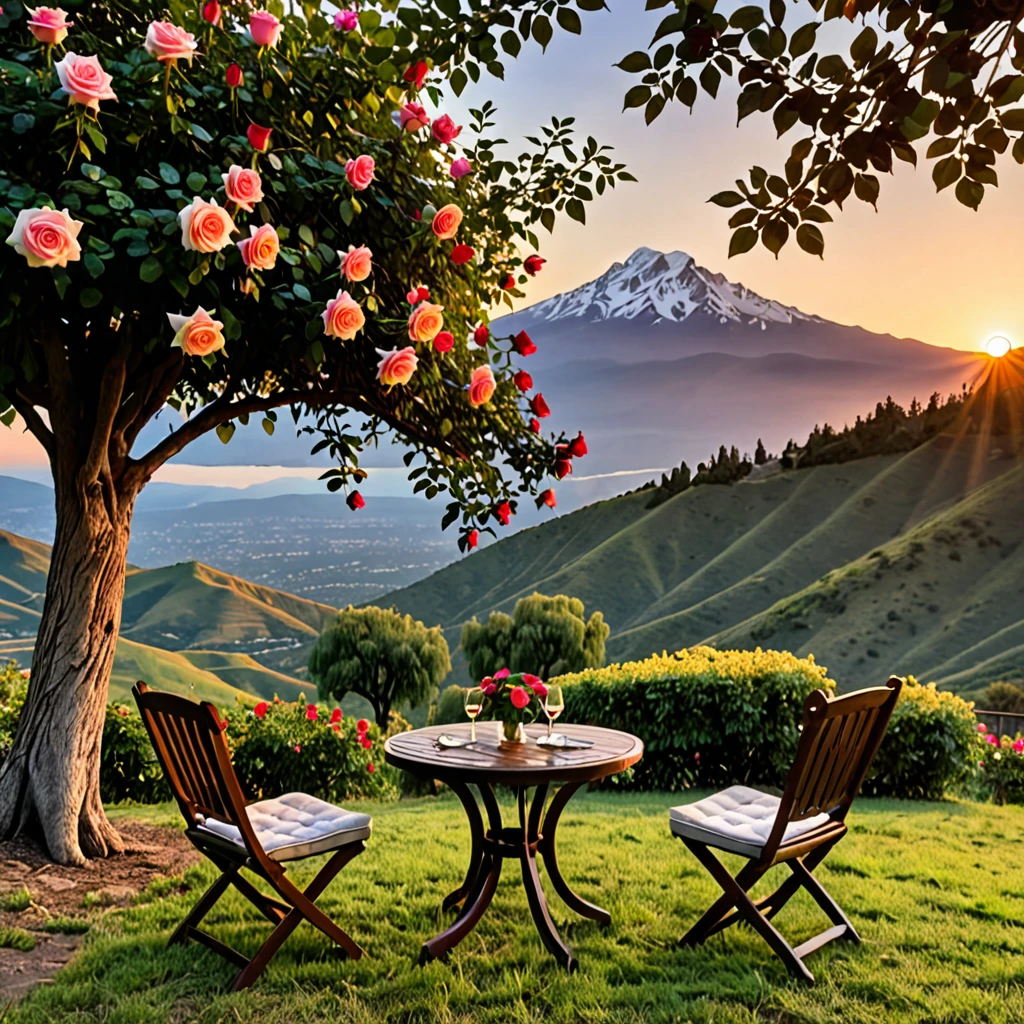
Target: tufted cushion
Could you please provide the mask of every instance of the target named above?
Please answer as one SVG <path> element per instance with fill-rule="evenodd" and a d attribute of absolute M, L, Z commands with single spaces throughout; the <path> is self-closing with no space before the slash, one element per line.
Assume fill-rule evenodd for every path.
<path fill-rule="evenodd" d="M 743 786 L 732 786 L 718 793 L 690 804 L 675 807 L 670 810 L 670 826 L 673 834 L 753 858 L 758 857 L 773 828 L 781 798 Z M 792 822 L 787 826 L 783 841 L 787 842 L 830 821 L 829 814 L 822 813 L 801 821 Z"/>
<path fill-rule="evenodd" d="M 290 793 L 278 798 L 255 802 L 246 808 L 259 843 L 273 860 L 284 861 L 302 858 L 329 851 L 369 837 L 372 820 L 369 815 L 349 811 L 303 793 Z M 244 847 L 240 831 L 234 826 L 209 817 L 200 827 Z"/>

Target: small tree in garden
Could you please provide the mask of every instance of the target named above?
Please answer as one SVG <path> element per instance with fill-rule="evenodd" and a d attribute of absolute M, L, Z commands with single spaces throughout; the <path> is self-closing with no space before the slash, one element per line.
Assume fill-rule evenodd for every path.
<path fill-rule="evenodd" d="M 0 111 L 6 127 L 0 173 L 0 264 L 5 300 L 0 311 L 0 418 L 9 426 L 18 413 L 50 458 L 56 494 L 57 529 L 31 681 L 13 750 L 0 770 L 0 837 L 38 819 L 52 857 L 70 864 L 122 848 L 104 814 L 98 784 L 99 750 L 110 670 L 120 625 L 127 543 L 135 499 L 159 466 L 211 430 L 228 443 L 236 425 L 258 415 L 269 434 L 284 406 L 337 464 L 326 476 L 331 491 L 359 483 L 358 453 L 386 438 L 404 441 L 417 492 L 448 498 L 445 527 L 460 520 L 464 550 L 542 487 L 556 457 L 512 380 L 513 360 L 534 346 L 484 332 L 488 309 L 520 293 L 537 223 L 551 228 L 560 209 L 582 220 L 585 201 L 627 175 L 592 138 L 577 145 L 569 122 L 553 121 L 533 149 L 508 160 L 488 136 L 494 110 L 484 103 L 466 129 L 424 110 L 422 99 L 438 104 L 446 76 L 459 89 L 482 68 L 501 75 L 495 41 L 515 34 L 510 10 L 533 16 L 533 36 L 545 44 L 551 29 L 540 0 L 441 2 L 376 0 L 328 17 L 317 2 L 213 3 L 196 0 L 63 0 L 70 13 L 4 0 L 0 23 Z M 183 418 L 146 451 L 137 443 L 144 426 L 168 404 Z"/>
<path fill-rule="evenodd" d="M 492 612 L 485 624 L 479 623 L 475 617 L 464 625 L 461 640 L 472 678 L 478 680 L 505 667 L 517 673 L 531 673 L 546 679 L 565 673 L 603 667 L 605 663 L 605 644 L 611 630 L 598 610 L 585 620 L 584 604 L 578 599 L 561 595 L 550 597 L 536 593 L 518 601 L 511 617 L 502 612 Z"/>
<path fill-rule="evenodd" d="M 451 670 L 448 646 L 439 627 L 428 628 L 408 615 L 403 616 L 393 610 L 370 607 L 357 609 L 350 606 L 338 614 L 336 621 L 325 629 L 311 652 L 309 664 L 310 678 L 318 687 L 321 697 L 340 700 L 349 692 L 365 697 L 373 708 L 376 723 L 383 730 L 387 728 L 391 708 L 404 704 L 414 707 L 431 699 Z"/>

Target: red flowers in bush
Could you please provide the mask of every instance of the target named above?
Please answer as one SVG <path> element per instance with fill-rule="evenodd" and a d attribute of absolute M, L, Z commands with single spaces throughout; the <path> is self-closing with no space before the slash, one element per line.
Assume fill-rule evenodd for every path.
<path fill-rule="evenodd" d="M 306 708 L 306 716 L 309 721 L 316 721 L 318 718 L 318 710 L 315 704 L 308 704 Z"/>
<path fill-rule="evenodd" d="M 204 6 L 202 10 L 202 15 L 203 19 L 212 25 L 218 25 L 221 19 L 221 4 L 215 0 L 210 0 Z"/>
<path fill-rule="evenodd" d="M 574 457 L 583 457 L 589 452 L 582 432 L 579 432 L 576 438 L 571 441 L 568 447 L 569 454 Z"/>
<path fill-rule="evenodd" d="M 429 72 L 429 67 L 425 61 L 420 60 L 406 68 L 403 74 L 404 80 L 416 89 L 421 89 Z"/>
<path fill-rule="evenodd" d="M 561 480 L 566 476 L 572 474 L 572 464 L 570 460 L 566 459 L 557 459 L 554 464 L 554 472 L 557 478 Z"/>
<path fill-rule="evenodd" d="M 467 546 L 469 550 L 475 549 L 478 545 L 479 541 L 479 530 L 473 529 L 468 534 L 466 540 Z"/>
<path fill-rule="evenodd" d="M 522 356 L 528 356 L 537 351 L 537 347 L 532 341 L 528 333 L 524 329 L 513 338 L 513 346 L 517 353 Z"/>
<path fill-rule="evenodd" d="M 535 418 L 531 418 L 529 422 L 529 426 L 531 431 L 536 434 L 540 434 L 541 426 L 539 420 Z"/>
<path fill-rule="evenodd" d="M 524 393 L 532 389 L 533 385 L 533 380 L 530 374 L 523 370 L 519 370 L 513 376 L 513 380 L 517 388 Z"/>
<path fill-rule="evenodd" d="M 457 265 L 462 265 L 473 259 L 475 255 L 475 250 L 470 246 L 459 242 L 453 249 L 451 253 L 451 261 Z"/>
<path fill-rule="evenodd" d="M 260 126 L 255 123 L 250 123 L 247 132 L 247 138 L 254 149 L 260 152 L 265 152 L 269 144 L 270 137 L 273 129 Z"/>
<path fill-rule="evenodd" d="M 514 275 L 508 274 L 501 284 L 502 290 L 509 290 L 515 288 L 516 282 Z"/>
<path fill-rule="evenodd" d="M 495 509 L 495 514 L 503 526 L 509 526 L 512 513 L 512 509 L 508 502 L 504 502 Z"/>
<path fill-rule="evenodd" d="M 537 393 L 530 401 L 530 408 L 537 418 L 542 419 L 550 415 L 551 411 L 544 398 L 542 393 Z"/>
<path fill-rule="evenodd" d="M 555 508 L 557 504 L 554 490 L 549 488 L 541 494 L 538 500 L 538 505 L 543 504 L 551 508 Z"/>
<path fill-rule="evenodd" d="M 365 501 L 358 490 L 352 492 L 347 496 L 346 501 L 349 508 L 354 511 L 365 507 Z"/>
<path fill-rule="evenodd" d="M 538 255 L 530 255 L 524 262 L 524 270 L 531 276 L 535 276 L 542 268 L 546 260 Z"/>
<path fill-rule="evenodd" d="M 440 353 L 445 353 L 451 350 L 454 345 L 454 337 L 449 331 L 441 331 L 435 337 L 433 341 L 434 350 Z"/>
<path fill-rule="evenodd" d="M 244 84 L 244 75 L 241 67 L 236 63 L 232 63 L 227 69 L 225 73 L 226 84 L 232 89 L 240 87 Z"/>
<path fill-rule="evenodd" d="M 473 339 L 476 344 L 481 347 L 485 347 L 488 343 L 490 336 L 489 328 L 485 325 L 481 323 L 475 330 L 473 334 Z"/>
<path fill-rule="evenodd" d="M 341 721 L 343 717 L 343 713 L 340 707 L 336 707 L 333 711 L 331 715 L 330 720 L 331 724 L 335 724 Z"/>
<path fill-rule="evenodd" d="M 261 701 L 254 707 L 253 712 L 255 716 L 260 719 L 263 719 L 268 709 L 269 705 L 267 701 Z"/>

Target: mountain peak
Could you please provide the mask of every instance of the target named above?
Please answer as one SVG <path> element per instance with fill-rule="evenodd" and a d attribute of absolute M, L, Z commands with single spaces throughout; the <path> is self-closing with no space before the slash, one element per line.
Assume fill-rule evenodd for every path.
<path fill-rule="evenodd" d="M 697 265 L 687 253 L 677 250 L 666 253 L 647 247 L 639 247 L 622 263 L 616 262 L 601 276 L 578 288 L 539 303 L 525 312 L 533 318 L 551 321 L 578 317 L 594 321 L 616 318 L 683 321 L 695 313 L 703 313 L 723 323 L 733 322 L 764 326 L 769 323 L 791 323 L 795 320 L 817 320 L 792 307 L 762 297 L 743 286 Z"/>

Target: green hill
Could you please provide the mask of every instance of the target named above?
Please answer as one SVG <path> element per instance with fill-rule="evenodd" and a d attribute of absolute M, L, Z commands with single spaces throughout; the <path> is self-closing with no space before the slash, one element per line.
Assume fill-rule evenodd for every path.
<path fill-rule="evenodd" d="M 733 485 L 694 487 L 648 510 L 649 491 L 605 501 L 502 541 L 386 598 L 402 611 L 445 626 L 450 645 L 457 645 L 462 622 L 495 609 L 510 611 L 518 598 L 535 591 L 576 595 L 591 610 L 601 610 L 612 629 L 607 657 L 622 660 L 699 643 L 776 646 L 817 655 L 846 687 L 870 683 L 890 671 L 909 672 L 968 691 L 1024 665 L 1024 577 L 1013 518 L 1024 505 L 1024 475 L 989 439 L 942 436 L 909 452 L 779 473 Z M 915 591 L 923 605 L 912 617 L 890 620 L 890 612 L 906 617 L 911 584 L 891 573 L 877 579 L 861 567 L 894 557 L 899 544 L 922 543 L 918 535 L 943 536 L 971 517 L 993 524 L 984 543 L 960 541 L 956 559 L 935 539 L 927 590 Z M 829 583 L 848 572 L 859 580 L 856 599 L 825 600 Z M 895 643 L 897 630 L 883 625 L 900 620 L 907 642 Z M 815 617 L 792 612 L 812 602 Z"/>

